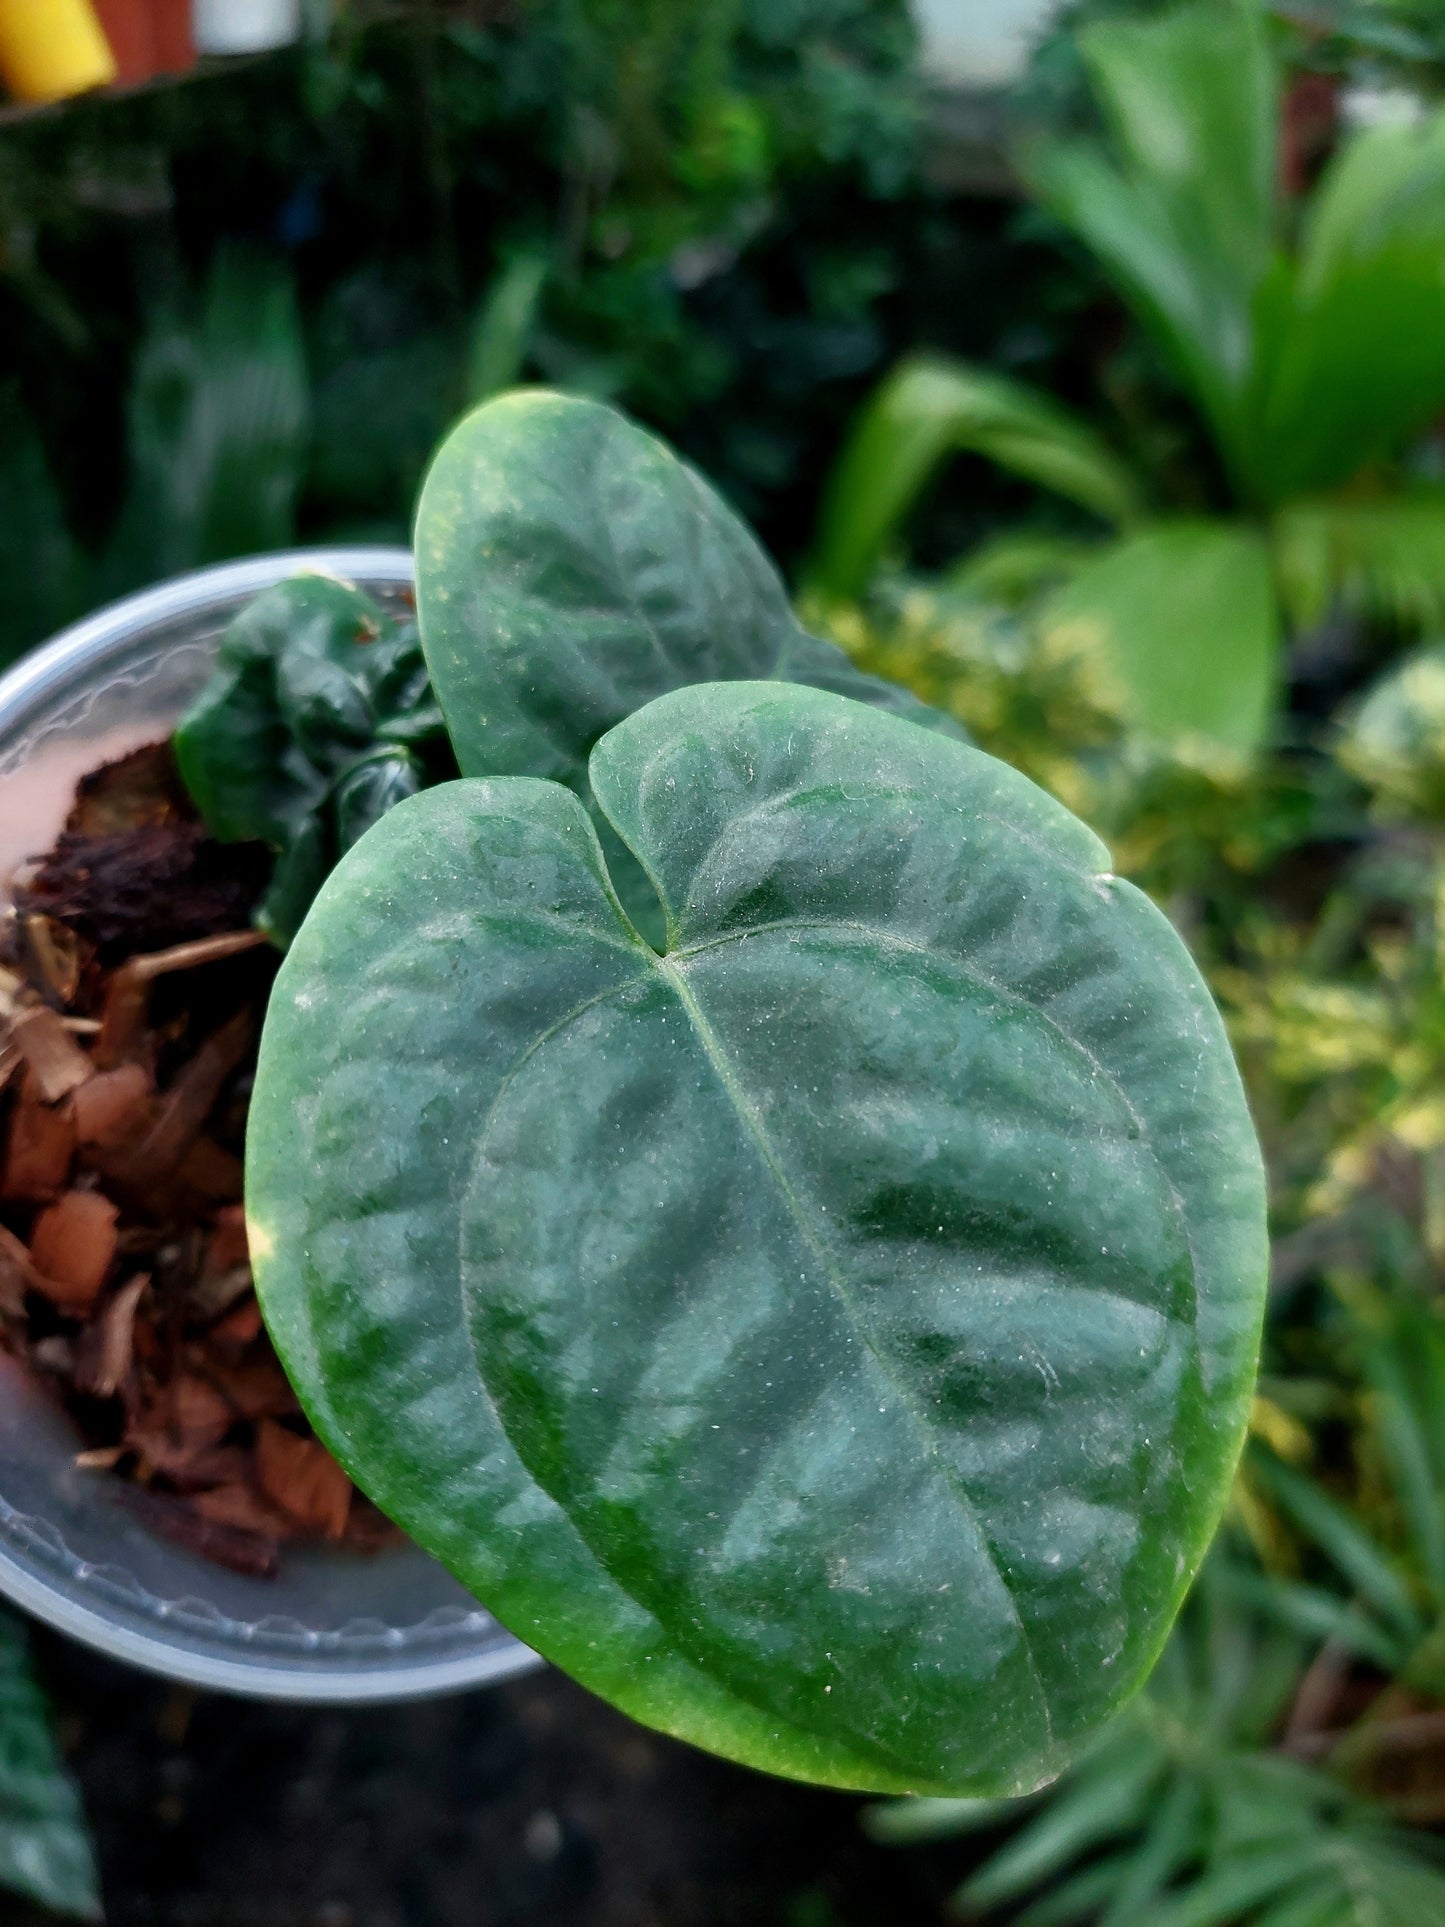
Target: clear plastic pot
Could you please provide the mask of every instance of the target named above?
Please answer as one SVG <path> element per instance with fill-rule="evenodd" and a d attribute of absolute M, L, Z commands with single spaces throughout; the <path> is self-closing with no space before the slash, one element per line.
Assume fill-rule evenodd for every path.
<path fill-rule="evenodd" d="M 62 1416 L 0 1352 L 0 1593 L 45 1622 L 117 1658 L 199 1686 L 294 1701 L 355 1703 L 421 1696 L 507 1677 L 539 1662 L 436 1563 L 408 1544 L 369 1555 L 322 1548 L 289 1551 L 276 1578 L 264 1581 L 235 1574 L 155 1537 L 127 1508 L 121 1481 L 72 1464 L 78 1441 Z M 411 556 L 400 548 L 354 548 L 278 554 L 201 570 L 113 605 L 67 631 L 0 678 L 0 891 L 19 860 L 48 848 L 63 821 L 77 777 L 109 758 L 167 732 L 208 673 L 221 630 L 232 613 L 259 590 L 302 567 L 346 576 L 385 600 L 403 597 L 411 582 Z"/>

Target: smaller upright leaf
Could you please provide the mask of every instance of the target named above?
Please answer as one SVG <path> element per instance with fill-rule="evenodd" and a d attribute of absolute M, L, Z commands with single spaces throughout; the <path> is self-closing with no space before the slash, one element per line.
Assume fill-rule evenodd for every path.
<path fill-rule="evenodd" d="M 416 524 L 418 612 L 426 658 L 464 774 L 529 775 L 561 781 L 585 797 L 587 754 L 606 731 L 659 694 L 694 683 L 771 677 L 824 687 L 889 710 L 956 738 L 963 731 L 897 686 L 857 670 L 841 650 L 800 630 L 777 571 L 748 529 L 701 477 L 658 440 L 603 404 L 533 388 L 501 396 L 466 417 L 443 445 L 424 484 Z"/>
<path fill-rule="evenodd" d="M 50 1731 L 48 1707 L 30 1669 L 23 1626 L 12 1614 L 0 1610 L 0 1887 L 24 1896 L 60 1914 L 92 1921 L 102 1918 L 97 1873 L 78 1792 L 57 1751 Z"/>

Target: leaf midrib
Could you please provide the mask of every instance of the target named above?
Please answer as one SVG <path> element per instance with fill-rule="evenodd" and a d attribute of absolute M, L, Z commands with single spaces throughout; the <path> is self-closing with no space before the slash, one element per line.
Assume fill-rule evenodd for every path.
<path fill-rule="evenodd" d="M 986 1551 L 1000 1589 L 1008 1604 L 1038 1699 L 1046 1743 L 1051 1751 L 1056 1745 L 1050 1702 L 1027 1629 L 1004 1572 L 998 1550 L 983 1524 L 975 1502 L 938 1451 L 925 1414 L 869 1334 L 835 1258 L 815 1232 L 802 1201 L 782 1165 L 758 1111 L 741 1084 L 715 1032 L 671 956 L 659 958 L 656 969 L 668 981 L 694 1027 L 701 1044 L 740 1121 L 754 1143 L 802 1240 L 814 1255 L 824 1277 L 841 1306 L 848 1325 L 902 1405 L 922 1439 L 926 1453 L 965 1514 Z"/>
<path fill-rule="evenodd" d="M 683 1009 L 742 1126 L 752 1140 L 796 1228 L 842 1308 L 847 1323 L 903 1407 L 921 1437 L 925 1451 L 977 1534 L 1011 1614 L 1037 1697 L 1047 1746 L 1057 1746 L 1049 1697 L 1025 1623 L 1006 1576 L 999 1551 L 985 1529 L 975 1501 L 948 1466 L 932 1438 L 927 1416 L 869 1335 L 835 1259 L 816 1233 L 802 1200 L 785 1171 L 758 1112 L 740 1082 L 721 1043 L 687 983 L 679 964 L 758 934 L 779 930 L 847 931 L 954 969 L 974 984 L 1031 1013 L 1080 1054 L 1119 1097 L 1139 1132 L 1178 1212 L 1197 1293 L 1197 1273 L 1181 1198 L 1153 1149 L 1147 1130 L 1115 1077 L 1084 1044 L 1035 1003 L 972 969 L 956 956 L 852 919 L 778 919 L 659 955 L 637 941 L 639 972 L 589 997 L 558 1017 L 532 1040 L 499 1084 L 477 1139 L 476 1168 L 505 1095 L 537 1051 L 586 1012 L 660 976 Z M 486 1384 L 480 1358 L 476 1358 L 478 1377 Z M 501 1410 L 487 1392 L 505 1432 Z"/>

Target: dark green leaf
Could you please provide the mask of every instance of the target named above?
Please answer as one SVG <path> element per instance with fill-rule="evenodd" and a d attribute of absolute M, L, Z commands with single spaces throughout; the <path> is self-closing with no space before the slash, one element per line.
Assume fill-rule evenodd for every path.
<path fill-rule="evenodd" d="M 277 867 L 256 921 L 284 948 L 340 850 L 356 840 L 388 806 L 422 787 L 429 774 L 409 744 L 427 751 L 436 779 L 437 752 L 441 724 L 414 624 L 392 624 L 374 599 L 348 583 L 318 574 L 301 574 L 280 582 L 250 603 L 227 627 L 212 677 L 175 732 L 174 744 L 181 771 L 210 829 L 224 840 L 261 839 L 277 851 Z"/>
<path fill-rule="evenodd" d="M 800 631 L 777 572 L 750 533 L 703 479 L 658 441 L 606 406 L 538 389 L 502 396 L 465 418 L 443 446 L 423 488 L 416 528 L 419 617 L 427 659 L 461 768 L 468 775 L 540 775 L 585 792 L 587 752 L 605 731 L 668 689 L 698 682 L 773 677 L 825 686 L 959 737 L 959 728 L 899 688 L 856 670 L 842 651 Z"/>
<path fill-rule="evenodd" d="M 333 839 L 319 814 L 311 814 L 304 817 L 280 850 L 268 889 L 256 911 L 255 922 L 279 948 L 285 948 L 293 938 L 334 861 Z"/>
<path fill-rule="evenodd" d="M 78 1793 L 54 1746 L 46 1703 L 29 1670 L 24 1630 L 11 1614 L 0 1610 L 0 1887 L 23 1895 L 60 1914 L 98 1921 L 101 1915 L 97 1873 Z"/>
<path fill-rule="evenodd" d="M 334 797 L 338 846 L 344 851 L 360 839 L 387 811 L 424 787 L 424 772 L 414 756 L 403 748 L 395 747 L 377 751 L 353 764 L 337 782 Z"/>
<path fill-rule="evenodd" d="M 221 641 L 214 675 L 175 731 L 174 746 L 184 779 L 212 832 L 225 840 L 262 839 L 279 845 L 289 839 L 299 819 L 315 807 L 337 761 L 351 759 L 357 743 L 369 740 L 368 697 L 359 678 L 367 646 L 383 633 L 385 616 L 373 599 L 355 587 L 318 574 L 297 575 L 262 593 L 232 620 Z"/>
<path fill-rule="evenodd" d="M 319 1430 L 362 1485 L 527 1641 L 640 1719 L 771 1770 L 883 1790 L 995 1793 L 1033 1788 L 1080 1749 L 1150 1668 L 1221 1509 L 1244 1425 L 1264 1290 L 1263 1186 L 1257 1148 L 1219 1019 L 1177 936 L 1080 823 L 1015 772 L 964 746 L 820 692 L 753 683 L 703 685 L 661 698 L 604 737 L 589 762 L 595 801 L 650 876 L 666 911 L 667 954 L 643 946 L 615 906 L 587 811 L 560 786 L 519 778 L 433 788 L 385 817 L 333 873 L 285 964 L 267 1017 L 248 1146 L 248 1212 L 259 1289 L 276 1342 Z"/>

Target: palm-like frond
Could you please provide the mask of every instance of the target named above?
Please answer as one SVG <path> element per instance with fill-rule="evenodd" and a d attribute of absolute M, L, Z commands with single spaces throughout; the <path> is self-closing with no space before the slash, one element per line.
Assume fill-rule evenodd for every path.
<path fill-rule="evenodd" d="M 959 452 L 974 452 L 1069 499 L 1111 523 L 1126 523 L 1139 512 L 1139 489 L 1128 467 L 1087 423 L 1047 397 L 1005 377 L 936 355 L 907 357 L 880 385 L 861 414 L 826 491 L 812 571 L 812 587 L 839 600 L 857 595 L 933 474 L 946 459 Z"/>
<path fill-rule="evenodd" d="M 1418 488 L 1396 495 L 1363 500 L 1308 499 L 1289 504 L 1273 519 L 1273 547 L 1280 590 L 1294 624 L 1306 628 L 1321 620 L 1336 603 L 1362 615 L 1381 618 L 1406 627 L 1428 629 L 1445 623 L 1445 490 Z"/>
<path fill-rule="evenodd" d="M 1308 208 L 1290 288 L 1261 315 L 1258 396 L 1251 458 L 1263 498 L 1272 501 L 1345 483 L 1373 458 L 1392 452 L 1428 424 L 1445 399 L 1445 111 L 1418 126 L 1384 125 L 1352 137 L 1336 155 Z"/>
<path fill-rule="evenodd" d="M 1105 22 L 1080 34 L 1080 45 L 1113 135 L 1114 155 L 1092 140 L 1041 141 L 1020 156 L 1031 191 L 1094 253 L 1120 293 L 1151 330 L 1213 429 L 1226 460 L 1247 492 L 1248 427 L 1244 415 L 1255 369 L 1255 315 L 1264 291 L 1281 269 L 1273 232 L 1277 74 L 1258 9 L 1242 0 L 1177 8 L 1158 20 Z"/>

